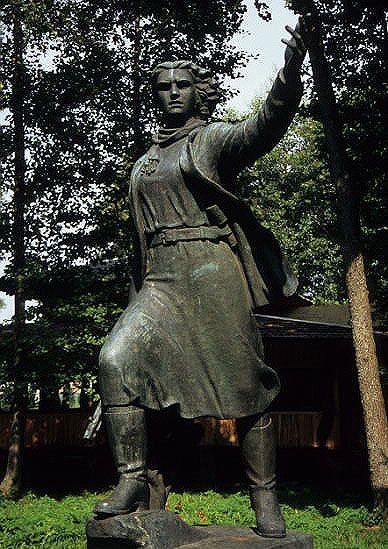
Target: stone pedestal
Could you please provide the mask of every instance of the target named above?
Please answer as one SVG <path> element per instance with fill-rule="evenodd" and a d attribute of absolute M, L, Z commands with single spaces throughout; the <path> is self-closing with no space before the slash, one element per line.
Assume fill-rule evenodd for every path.
<path fill-rule="evenodd" d="M 312 536 L 296 532 L 288 532 L 286 538 L 264 538 L 256 534 L 253 529 L 227 526 L 189 526 L 174 514 L 166 511 L 146 511 L 102 519 L 90 518 L 86 526 L 87 534 L 87 549 L 219 549 L 242 549 L 246 548 L 259 549 L 312 549 L 313 545 Z"/>

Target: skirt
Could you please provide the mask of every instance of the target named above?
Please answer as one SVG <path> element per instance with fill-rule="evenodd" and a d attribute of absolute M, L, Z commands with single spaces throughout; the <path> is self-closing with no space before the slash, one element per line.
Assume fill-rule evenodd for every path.
<path fill-rule="evenodd" d="M 262 342 L 252 311 L 250 292 L 238 257 L 227 242 L 195 241 L 180 241 L 171 245 L 160 245 L 149 249 L 146 275 L 141 289 L 117 322 L 104 346 L 109 357 L 114 351 L 116 369 L 119 363 L 120 382 L 133 405 L 160 410 L 176 404 L 180 416 L 184 418 L 211 416 L 218 418 L 238 418 L 263 412 L 279 392 L 280 386 L 277 374 L 263 362 Z"/>

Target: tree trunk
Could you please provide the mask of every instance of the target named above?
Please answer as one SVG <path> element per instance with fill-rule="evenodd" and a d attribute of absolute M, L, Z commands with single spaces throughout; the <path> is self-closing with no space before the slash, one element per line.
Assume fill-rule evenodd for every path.
<path fill-rule="evenodd" d="M 309 27 L 309 52 L 315 85 L 321 110 L 323 125 L 329 153 L 329 169 L 337 190 L 339 213 L 343 236 L 343 251 L 346 274 L 346 282 L 351 316 L 353 340 L 369 457 L 370 478 L 376 505 L 383 505 L 386 500 L 388 485 L 388 473 L 387 420 L 379 373 L 366 280 L 361 244 L 360 229 L 359 199 L 356 187 L 350 180 L 346 166 L 347 162 L 341 125 L 335 98 L 330 71 L 324 50 L 319 16 L 312 1 L 301 1 L 305 8 L 301 10 L 299 5 L 296 11 L 309 12 L 311 16 Z"/>
<path fill-rule="evenodd" d="M 141 18 L 139 14 L 139 8 L 135 13 L 134 24 L 134 34 L 132 62 L 133 78 L 132 110 L 133 144 L 133 158 L 136 159 L 144 153 L 144 135 L 143 128 L 140 127 L 142 101 L 141 92 L 141 85 L 142 81 L 140 64 L 141 46 Z"/>
<path fill-rule="evenodd" d="M 14 222 L 13 226 L 14 250 L 15 296 L 14 336 L 15 344 L 14 375 L 14 414 L 12 423 L 7 466 L 5 475 L 0 485 L 0 492 L 9 497 L 17 497 L 21 489 L 21 482 L 26 416 L 26 387 L 23 381 L 23 374 L 25 358 L 24 347 L 25 309 L 24 282 L 25 255 L 24 232 L 25 186 L 25 146 L 24 123 L 24 70 L 23 55 L 24 41 L 20 9 L 15 3 L 13 15 L 13 30 L 14 72 L 12 86 L 12 102 L 11 107 L 14 126 L 14 177 L 15 181 L 14 196 Z"/>

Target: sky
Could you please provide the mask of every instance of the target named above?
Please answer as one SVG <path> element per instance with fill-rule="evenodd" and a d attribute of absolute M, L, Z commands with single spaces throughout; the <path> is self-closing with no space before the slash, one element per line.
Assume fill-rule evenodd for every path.
<path fill-rule="evenodd" d="M 243 77 L 231 81 L 231 85 L 238 90 L 238 95 L 229 102 L 229 106 L 243 111 L 248 108 L 253 98 L 264 93 L 270 87 L 270 83 L 283 64 L 285 45 L 281 42 L 281 38 L 288 38 L 290 34 L 283 28 L 287 25 L 294 27 L 298 18 L 289 10 L 284 7 L 284 0 L 267 0 L 272 16 L 272 21 L 266 22 L 260 19 L 254 6 L 254 0 L 246 0 L 248 9 L 244 21 L 243 28 L 250 34 L 235 39 L 233 43 L 238 44 L 240 48 L 250 53 L 260 53 L 259 59 L 252 59 L 242 71 Z"/>
<path fill-rule="evenodd" d="M 258 95 L 263 95 L 268 88 L 276 73 L 282 67 L 285 46 L 281 43 L 281 39 L 289 36 L 284 28 L 286 24 L 294 27 L 297 19 L 293 13 L 284 7 L 284 0 L 267 0 L 273 18 L 269 23 L 260 19 L 254 6 L 254 0 L 246 0 L 248 10 L 244 18 L 243 29 L 247 34 L 235 38 L 234 43 L 244 50 L 250 53 L 260 53 L 259 58 L 250 61 L 242 71 L 242 77 L 231 81 L 231 86 L 237 90 L 237 95 L 230 100 L 227 106 L 243 111 L 247 110 L 252 100 Z M 13 300 L 0 291 L 0 297 L 5 303 L 5 308 L 0 310 L 0 321 L 11 318 L 13 314 Z M 0 261 L 0 273 L 3 266 Z"/>

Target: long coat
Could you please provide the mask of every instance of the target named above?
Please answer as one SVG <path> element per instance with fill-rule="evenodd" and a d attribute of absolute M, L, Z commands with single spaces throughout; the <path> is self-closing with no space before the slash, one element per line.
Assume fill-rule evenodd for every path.
<path fill-rule="evenodd" d="M 234 180 L 239 171 L 273 148 L 284 134 L 293 118 L 302 94 L 302 86 L 299 79 L 291 83 L 286 81 L 281 70 L 262 108 L 257 115 L 239 124 L 213 123 L 205 127 L 201 125 L 190 131 L 185 138 L 186 142 L 179 161 L 184 179 L 213 191 L 218 205 L 225 214 L 231 226 L 238 245 L 238 251 L 251 292 L 254 309 L 269 304 L 280 304 L 296 293 L 298 283 L 289 266 L 288 262 L 272 232 L 261 225 L 247 205 L 234 194 Z M 136 236 L 136 240 L 132 274 L 133 281 L 132 292 L 140 290 L 147 265 L 147 248 L 141 210 L 137 190 L 137 181 L 148 155 L 146 154 L 137 161 L 132 171 L 129 190 L 129 200 Z M 224 160 L 222 165 L 217 161 L 221 156 Z"/>
<path fill-rule="evenodd" d="M 114 405 L 132 403 L 146 408 L 159 409 L 178 404 L 181 416 L 191 418 L 205 415 L 220 417 L 243 417 L 264 411 L 278 393 L 280 385 L 276 373 L 264 363 L 260 336 L 252 314 L 252 308 L 283 300 L 296 291 L 296 282 L 274 236 L 259 224 L 249 209 L 233 192 L 235 177 L 241 169 L 272 148 L 279 140 L 290 123 L 298 103 L 301 91 L 300 86 L 289 85 L 280 77 L 276 81 L 261 111 L 255 116 L 240 124 L 206 123 L 195 119 L 176 131 L 168 140 L 157 143 L 135 164 L 130 181 L 130 204 L 138 242 L 132 289 L 129 306 L 116 324 L 102 350 L 100 384 L 103 403 Z M 178 241 L 174 244 L 150 246 L 150 239 L 172 226 L 202 229 L 227 228 L 228 236 L 218 242 L 199 237 L 190 242 Z"/>

